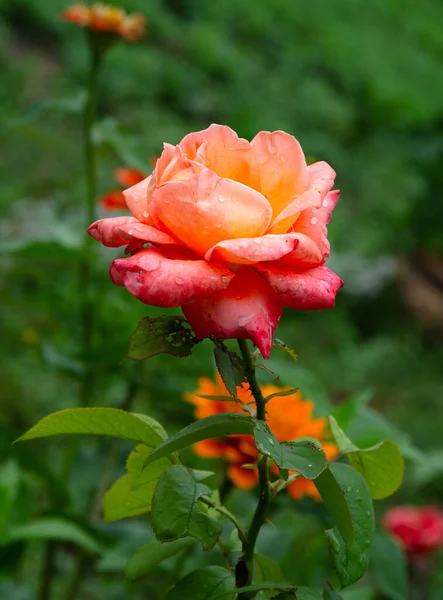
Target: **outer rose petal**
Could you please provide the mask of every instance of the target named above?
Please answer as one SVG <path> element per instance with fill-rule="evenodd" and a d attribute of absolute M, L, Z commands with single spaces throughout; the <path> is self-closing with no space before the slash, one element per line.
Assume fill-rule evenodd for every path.
<path fill-rule="evenodd" d="M 271 286 L 279 296 L 283 303 L 290 308 L 298 310 L 316 310 L 330 308 L 334 307 L 336 293 L 344 283 L 338 276 L 325 266 L 320 266 L 300 273 L 286 273 L 279 271 L 274 272 L 272 271 L 266 272 L 266 276 Z"/>
<path fill-rule="evenodd" d="M 277 235 L 268 234 L 260 237 L 231 240 L 227 240 L 220 242 L 211 248 L 205 255 L 205 260 L 220 259 L 232 264 L 252 264 L 267 261 L 274 261 L 286 256 L 290 256 L 294 259 L 298 259 L 302 264 L 305 260 L 309 265 L 322 263 L 322 256 L 316 245 L 307 236 L 297 233 L 287 233 L 289 234 Z"/>
<path fill-rule="evenodd" d="M 320 192 L 322 199 L 331 189 L 334 183 L 336 174 L 330 165 L 324 161 L 319 161 L 307 167 L 308 177 L 308 183 L 309 189 L 314 189 Z"/>
<path fill-rule="evenodd" d="M 338 200 L 340 193 L 337 189 L 326 195 L 320 208 L 313 208 L 302 211 L 294 226 L 294 230 L 303 233 L 315 242 L 321 253 L 324 259 L 328 257 L 330 252 L 330 245 L 327 236 L 327 230 L 326 226 L 330 221 L 332 216 L 332 212 Z"/>
<path fill-rule="evenodd" d="M 220 339 L 236 338 L 251 339 L 259 348 L 264 358 L 268 358 L 272 347 L 273 335 L 282 314 L 283 308 L 282 302 L 269 285 L 264 277 L 251 268 L 241 267 L 228 288 L 221 292 L 214 293 L 213 295 L 182 306 L 183 311 L 197 337 L 201 339 L 214 335 Z"/>
<path fill-rule="evenodd" d="M 271 220 L 272 210 L 266 198 L 251 188 L 228 179 L 222 179 L 208 169 L 203 169 L 200 174 L 195 176 L 189 182 L 172 182 L 162 185 L 153 192 L 149 205 L 149 210 L 155 222 L 160 222 L 164 226 L 184 244 L 203 256 L 207 250 L 218 242 L 228 239 L 259 236 L 265 232 Z"/>
<path fill-rule="evenodd" d="M 156 244 L 178 244 L 177 240 L 168 234 L 153 227 L 139 222 L 134 223 L 122 224 L 120 227 L 120 234 L 128 240 L 135 239 Z"/>
<path fill-rule="evenodd" d="M 297 196 L 304 192 L 308 185 L 308 177 L 305 157 L 300 145 L 294 137 L 282 131 L 269 132 L 263 131 L 255 136 L 251 143 L 256 155 L 259 168 L 261 191 L 268 199 L 273 209 L 274 218 Z"/>
<path fill-rule="evenodd" d="M 251 145 L 247 140 L 238 137 L 235 131 L 226 126 L 213 124 L 208 129 L 195 133 L 188 134 L 179 144 L 183 153 L 191 159 L 200 162 L 223 178 L 231 179 L 260 191 L 260 180 L 258 166 L 255 153 Z"/>
<path fill-rule="evenodd" d="M 111 247 L 117 247 L 125 245 L 128 243 L 128 236 L 123 234 L 120 229 L 123 226 L 132 226 L 138 222 L 134 217 L 116 217 L 112 218 L 102 219 L 95 222 L 89 226 L 88 233 L 96 240 L 101 242 L 104 246 Z"/>
<path fill-rule="evenodd" d="M 153 174 L 135 185 L 129 188 L 123 192 L 127 206 L 133 215 L 141 222 L 147 223 L 149 218 L 148 207 L 148 199 L 150 196 L 155 185 L 155 178 Z"/>
<path fill-rule="evenodd" d="M 163 307 L 177 307 L 193 300 L 225 289 L 235 275 L 225 267 L 214 263 L 210 264 L 202 260 L 189 260 L 187 252 L 151 248 L 136 252 L 131 258 L 115 259 L 111 266 L 110 274 L 114 283 L 125 286 L 130 293 L 146 304 Z"/>

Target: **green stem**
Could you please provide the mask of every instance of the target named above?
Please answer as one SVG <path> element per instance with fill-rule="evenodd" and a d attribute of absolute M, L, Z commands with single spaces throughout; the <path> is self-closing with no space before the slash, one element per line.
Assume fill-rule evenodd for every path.
<path fill-rule="evenodd" d="M 236 579 L 237 587 L 243 587 L 252 583 L 254 568 L 254 555 L 256 542 L 261 528 L 266 518 L 270 505 L 272 497 L 270 487 L 268 458 L 260 455 L 258 463 L 259 484 L 260 492 L 259 500 L 252 520 L 246 535 L 246 539 L 243 543 L 241 556 L 237 564 L 236 571 Z M 238 340 L 239 347 L 243 358 L 246 378 L 249 384 L 251 392 L 256 402 L 256 409 L 257 419 L 264 420 L 266 416 L 265 401 L 256 377 L 255 366 L 253 360 L 247 341 L 243 340 Z M 240 594 L 238 600 L 245 600 L 250 597 L 248 594 Z"/>
<path fill-rule="evenodd" d="M 247 538 L 246 533 L 242 525 L 237 519 L 229 510 L 222 506 L 218 506 L 207 497 L 203 495 L 200 499 L 201 502 L 214 509 L 225 516 L 234 524 L 237 529 L 239 535 L 239 539 L 244 543 L 247 543 Z"/>
<path fill-rule="evenodd" d="M 56 546 L 55 540 L 49 540 L 46 544 L 44 551 L 43 565 L 42 569 L 41 578 L 38 594 L 37 596 L 38 600 L 48 600 L 51 595 L 51 585 L 54 569 L 54 561 Z"/>

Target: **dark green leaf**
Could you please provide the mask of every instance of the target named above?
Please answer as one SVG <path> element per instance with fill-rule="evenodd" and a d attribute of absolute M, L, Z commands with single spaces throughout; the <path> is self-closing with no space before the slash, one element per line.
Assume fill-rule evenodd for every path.
<path fill-rule="evenodd" d="M 106 436 L 142 443 L 152 448 L 156 446 L 166 438 L 166 434 L 160 424 L 147 416 L 135 414 L 112 408 L 77 408 L 68 409 L 53 413 L 44 418 L 16 441 L 22 441 L 64 434 L 82 434 Z"/>
<path fill-rule="evenodd" d="M 286 580 L 281 569 L 280 565 L 270 558 L 266 556 L 258 554 L 254 554 L 255 570 L 255 579 L 258 584 L 271 581 L 278 582 L 286 582 Z M 265 598 L 273 598 L 276 594 L 275 590 L 267 590 L 260 593 Z"/>
<path fill-rule="evenodd" d="M 308 479 L 315 479 L 326 468 L 327 464 L 325 455 L 318 441 L 310 438 L 300 439 L 293 442 L 287 442 L 279 443 L 266 423 L 260 421 L 256 421 L 254 433 L 257 449 L 262 453 L 272 458 L 278 466 L 285 470 L 295 470 Z"/>
<path fill-rule="evenodd" d="M 352 443 L 339 426 L 335 419 L 331 415 L 330 420 L 331 430 L 342 454 L 346 454 L 351 465 L 362 474 L 368 484 L 371 494 L 374 499 L 382 499 L 394 493 L 400 486 L 403 478 L 404 470 L 404 461 L 399 449 L 392 441 L 385 441 L 368 448 L 360 449 Z"/>
<path fill-rule="evenodd" d="M 273 591 L 277 592 L 281 591 L 290 592 L 297 592 L 300 588 L 289 583 L 283 582 L 264 582 L 241 587 L 236 589 L 237 593 L 259 592 L 262 591 Z M 295 596 L 297 599 L 298 597 L 296 594 Z"/>
<path fill-rule="evenodd" d="M 235 582 L 232 573 L 223 567 L 215 566 L 207 566 L 192 572 L 182 579 L 171 589 L 165 600 L 233 600 L 235 591 Z"/>
<path fill-rule="evenodd" d="M 60 517 L 51 517 L 37 519 L 22 525 L 10 527 L 7 531 L 7 539 L 2 541 L 2 543 L 9 543 L 22 540 L 59 540 L 72 543 L 91 553 L 101 553 L 104 547 L 93 537 L 86 531 L 76 523 Z"/>
<path fill-rule="evenodd" d="M 403 550 L 395 540 L 383 533 L 377 532 L 374 537 L 371 553 L 369 568 L 374 578 L 376 586 L 388 600 L 404 600 L 408 595 L 408 579 L 406 558 Z"/>
<path fill-rule="evenodd" d="M 339 482 L 329 467 L 315 480 L 315 485 L 328 511 L 346 543 L 351 544 L 354 533 L 351 513 L 345 497 L 344 492 Z"/>
<path fill-rule="evenodd" d="M 242 362 L 239 356 L 235 353 L 222 346 L 216 346 L 214 350 L 214 355 L 217 368 L 224 383 L 228 391 L 233 398 L 237 399 L 237 394 L 236 390 L 237 386 L 241 386 L 245 380 L 245 376 Z"/>
<path fill-rule="evenodd" d="M 105 521 L 110 522 L 143 514 L 151 510 L 153 495 L 160 476 L 171 466 L 171 460 L 165 457 L 159 460 L 148 469 L 142 468 L 152 449 L 141 444 L 129 455 L 127 463 L 127 474 L 118 479 L 105 494 L 103 504 Z"/>
<path fill-rule="evenodd" d="M 217 521 L 204 511 L 198 501 L 202 495 L 211 495 L 211 491 L 201 483 L 197 483 L 189 471 L 180 465 L 174 465 L 161 476 L 154 493 L 152 509 L 152 525 L 157 539 L 162 542 L 172 541 L 189 536 L 200 540 L 204 550 L 210 550 L 217 541 L 222 529 Z"/>
<path fill-rule="evenodd" d="M 159 565 L 165 560 L 177 554 L 183 550 L 195 544 L 196 540 L 192 538 L 183 538 L 170 542 L 161 542 L 154 540 L 140 549 L 128 562 L 125 568 L 125 575 L 130 580 L 135 579 L 144 575 Z"/>
<path fill-rule="evenodd" d="M 221 437 L 232 434 L 252 434 L 255 421 L 252 417 L 238 413 L 222 413 L 202 419 L 193 423 L 165 441 L 154 450 L 146 461 L 145 466 L 156 460 L 173 452 L 202 440 L 214 437 Z"/>
<path fill-rule="evenodd" d="M 353 536 L 351 544 L 345 542 L 337 526 L 326 532 L 332 563 L 342 586 L 346 587 L 361 578 L 367 568 L 369 553 L 373 537 L 375 525 L 373 507 L 369 489 L 363 477 L 358 472 L 348 465 L 337 463 L 331 465 L 329 469 L 341 489 L 352 518 Z"/>
<path fill-rule="evenodd" d="M 135 330 L 130 337 L 127 358 L 138 361 L 144 360 L 158 354 L 165 353 L 180 357 L 185 357 L 190 355 L 194 346 L 199 342 L 193 332 L 183 317 L 172 315 L 167 316 L 149 317 L 143 317 Z"/>

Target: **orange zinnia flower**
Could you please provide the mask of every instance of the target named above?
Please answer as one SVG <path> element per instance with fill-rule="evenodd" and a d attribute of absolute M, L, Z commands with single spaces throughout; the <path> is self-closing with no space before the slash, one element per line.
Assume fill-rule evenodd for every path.
<path fill-rule="evenodd" d="M 114 171 L 114 177 L 119 184 L 125 189 L 134 185 L 142 181 L 146 178 L 146 175 L 137 169 L 127 168 L 119 168 Z M 99 203 L 102 208 L 107 211 L 111 211 L 125 209 L 127 208 L 123 192 L 119 190 L 111 190 L 101 197 Z"/>
<path fill-rule="evenodd" d="M 88 6 L 81 2 L 74 4 L 62 12 L 62 17 L 67 21 L 97 31 L 111 33 L 121 37 L 128 42 L 135 42 L 142 38 L 145 34 L 145 25 L 146 21 L 144 16 L 138 13 L 128 15 L 124 10 L 99 3 Z"/>
<path fill-rule="evenodd" d="M 271 399 L 267 405 L 267 422 L 279 442 L 289 441 L 302 437 L 313 437 L 320 441 L 329 461 L 338 454 L 338 450 L 334 443 L 328 441 L 328 430 L 326 418 L 313 418 L 314 403 L 308 400 L 304 400 L 299 392 L 285 396 L 277 396 Z M 258 482 L 258 473 L 256 469 L 246 468 L 242 465 L 257 464 L 258 454 L 252 435 L 232 435 L 219 438 L 205 440 L 195 444 L 194 449 L 199 456 L 206 458 L 225 458 L 229 463 L 228 476 L 237 487 L 244 489 L 252 489 Z M 253 408 L 255 404 L 247 383 L 237 389 L 239 402 L 206 399 L 199 396 L 230 396 L 218 372 L 214 381 L 206 377 L 199 378 L 199 387 L 194 393 L 184 393 L 184 399 L 196 406 L 195 414 L 198 419 L 225 412 L 242 412 L 241 404 L 248 404 Z M 321 499 L 312 481 L 300 477 L 288 486 L 288 493 L 295 499 L 299 500 L 306 495 L 316 500 Z M 271 384 L 260 386 L 265 397 L 288 388 L 280 388 Z M 275 467 L 274 472 L 279 473 Z"/>

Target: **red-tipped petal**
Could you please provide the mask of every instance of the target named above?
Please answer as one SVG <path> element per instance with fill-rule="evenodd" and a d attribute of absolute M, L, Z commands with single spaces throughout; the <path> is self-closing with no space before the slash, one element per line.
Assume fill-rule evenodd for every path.
<path fill-rule="evenodd" d="M 137 239 L 146 242 L 163 245 L 164 244 L 178 244 L 177 240 L 168 234 L 153 227 L 142 223 L 137 222 L 135 223 L 123 224 L 120 226 L 120 230 L 122 237 L 126 237 L 127 240 Z"/>
<path fill-rule="evenodd" d="M 128 236 L 123 234 L 120 229 L 124 225 L 132 226 L 138 221 L 133 217 L 116 217 L 98 220 L 89 226 L 88 232 L 94 239 L 101 242 L 104 246 L 111 247 L 117 247 L 125 245 L 128 243 Z"/>
<path fill-rule="evenodd" d="M 337 189 L 327 194 L 324 198 L 321 207 L 303 210 L 294 225 L 294 230 L 304 234 L 314 241 L 322 254 L 323 258 L 329 257 L 330 246 L 327 236 L 327 230 L 326 225 L 331 221 L 332 213 L 338 200 L 340 193 Z"/>
<path fill-rule="evenodd" d="M 265 274 L 270 284 L 281 300 L 288 308 L 303 310 L 317 310 L 331 308 L 335 305 L 335 299 L 337 291 L 342 287 L 343 283 L 342 279 L 324 265 L 306 271 L 298 273 L 275 271 L 266 272 Z"/>
<path fill-rule="evenodd" d="M 307 266 L 320 264 L 322 261 L 321 253 L 314 243 L 306 235 L 298 233 L 287 233 L 289 234 L 277 235 L 268 234 L 261 237 L 229 240 L 220 242 L 211 248 L 205 255 L 205 260 L 217 259 L 236 264 L 250 264 L 275 261 L 287 256 L 298 260 L 300 264 L 306 263 Z"/>
<path fill-rule="evenodd" d="M 177 307 L 198 298 L 204 297 L 224 289 L 228 286 L 234 274 L 222 265 L 210 264 L 203 260 L 193 260 L 188 257 L 193 255 L 183 250 L 161 249 L 150 248 L 138 251 L 130 258 L 115 259 L 111 266 L 110 274 L 114 283 L 125 286 L 130 293 L 146 304 L 162 307 Z"/>
<path fill-rule="evenodd" d="M 336 174 L 330 165 L 324 161 L 319 161 L 307 167 L 308 177 L 308 187 L 316 190 L 320 192 L 322 199 L 331 189 L 334 183 Z"/>
<path fill-rule="evenodd" d="M 208 297 L 182 306 L 183 311 L 198 338 L 202 339 L 213 335 L 220 339 L 228 339 L 232 338 L 251 339 L 259 348 L 264 358 L 268 358 L 272 347 L 274 333 L 283 311 L 283 306 L 282 302 L 267 282 L 265 278 L 253 269 L 246 267 L 241 267 L 232 282 L 224 291 L 215 293 Z"/>

